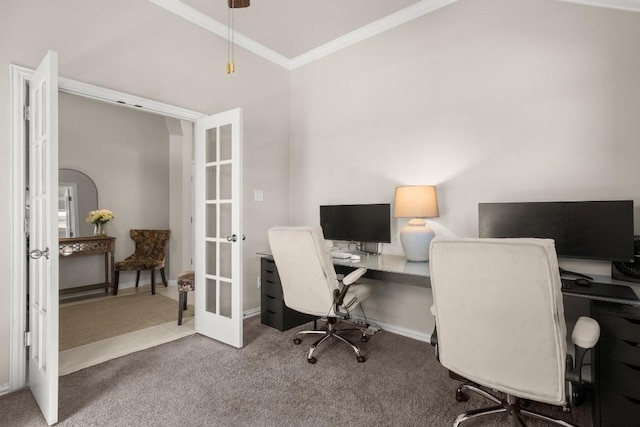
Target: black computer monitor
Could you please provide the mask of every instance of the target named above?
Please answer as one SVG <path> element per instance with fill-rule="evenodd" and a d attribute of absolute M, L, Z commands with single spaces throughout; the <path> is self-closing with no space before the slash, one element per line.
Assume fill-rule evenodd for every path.
<path fill-rule="evenodd" d="M 391 237 L 390 225 L 391 215 L 391 209 L 390 204 L 360 204 L 356 205 L 328 205 L 320 206 L 320 224 L 323 230 L 325 239 L 361 242 L 384 243 L 391 243 Z"/>
<path fill-rule="evenodd" d="M 480 237 L 501 238 L 533 237 L 554 239 L 558 257 L 629 262 L 634 259 L 634 237 L 633 200 L 620 200 L 614 201 L 545 202 L 505 203 L 482 203 L 478 205 Z"/>

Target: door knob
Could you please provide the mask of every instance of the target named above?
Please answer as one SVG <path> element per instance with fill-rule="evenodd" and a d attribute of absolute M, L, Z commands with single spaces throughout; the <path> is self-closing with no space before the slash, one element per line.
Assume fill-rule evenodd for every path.
<path fill-rule="evenodd" d="M 231 242 L 235 242 L 239 239 L 238 238 L 236 234 L 234 234 L 230 236 L 227 236 L 227 241 Z"/>
<path fill-rule="evenodd" d="M 38 259 L 42 257 L 43 256 L 47 259 L 49 259 L 49 248 L 47 248 L 43 251 L 36 249 L 32 250 L 29 254 L 30 258 L 34 259 Z"/>

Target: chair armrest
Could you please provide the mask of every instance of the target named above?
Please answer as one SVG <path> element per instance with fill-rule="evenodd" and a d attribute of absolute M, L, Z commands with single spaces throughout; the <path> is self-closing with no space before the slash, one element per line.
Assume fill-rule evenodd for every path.
<path fill-rule="evenodd" d="M 363 268 L 359 268 L 353 271 L 343 278 L 342 282 L 345 286 L 349 286 L 355 282 L 364 275 L 367 271 L 367 269 Z"/>
<path fill-rule="evenodd" d="M 348 290 L 349 286 L 355 282 L 367 272 L 367 269 L 363 268 L 358 268 L 344 277 L 342 281 L 343 287 L 341 291 L 335 290 L 334 293 L 334 300 L 338 307 L 343 304 L 344 298 Z"/>
<path fill-rule="evenodd" d="M 600 328 L 597 321 L 588 317 L 580 317 L 575 326 L 572 335 L 572 341 L 574 345 L 586 349 L 592 349 L 599 340 L 600 332 Z"/>
<path fill-rule="evenodd" d="M 595 346 L 599 339 L 600 333 L 600 327 L 597 321 L 591 318 L 585 317 L 580 317 L 577 322 L 572 333 L 572 342 L 575 347 L 575 361 L 571 360 L 571 356 L 567 356 L 567 361 L 566 380 L 572 384 L 569 399 L 573 407 L 579 405 L 582 401 L 584 397 L 583 389 L 582 370 L 584 359 L 587 352 Z"/>

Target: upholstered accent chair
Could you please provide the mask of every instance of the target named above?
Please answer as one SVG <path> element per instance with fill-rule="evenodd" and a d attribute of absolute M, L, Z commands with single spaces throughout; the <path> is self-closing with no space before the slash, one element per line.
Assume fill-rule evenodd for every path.
<path fill-rule="evenodd" d="M 580 402 L 585 385 L 581 373 L 585 353 L 595 345 L 599 338 L 599 324 L 592 318 L 580 317 L 573 331 L 572 340 L 575 346 L 575 359 L 568 354 L 561 282 L 554 241 L 549 239 L 453 239 L 435 238 L 430 245 L 430 273 L 436 328 L 431 339 L 440 363 L 450 372 L 450 376 L 463 382 L 456 392 L 456 400 L 468 401 L 468 391 L 473 391 L 495 403 L 494 406 L 473 410 L 458 416 L 453 425 L 485 415 L 506 413 L 512 425 L 524 425 L 523 417 L 538 418 L 558 425 L 569 426 L 573 424 L 532 411 L 520 404 L 535 401 L 568 409 Z"/>
<path fill-rule="evenodd" d="M 325 329 L 301 331 L 297 333 L 294 339 L 295 344 L 301 344 L 300 335 L 315 334 L 322 335 L 310 348 L 307 357 L 308 363 L 317 363 L 314 354 L 317 347 L 331 338 L 335 338 L 351 347 L 355 353 L 357 361 L 361 363 L 365 361 L 365 357 L 361 352 L 359 347 L 341 333 L 348 329 L 335 330 L 338 319 L 348 320 L 352 311 L 371 294 L 371 285 L 354 283 L 368 270 L 361 268 L 357 269 L 339 281 L 337 276 L 320 227 L 300 227 L 272 227 L 268 232 L 268 239 L 281 282 L 285 305 L 294 310 L 319 317 L 327 317 Z M 366 328 L 350 328 L 361 332 L 361 341 L 367 342 Z"/>
<path fill-rule="evenodd" d="M 120 271 L 136 271 L 136 282 L 135 286 L 138 287 L 141 271 L 150 271 L 151 275 L 151 282 L 152 294 L 155 294 L 155 269 L 160 270 L 161 275 L 165 288 L 168 284 L 165 275 L 165 246 L 170 236 L 170 230 L 152 230 L 130 229 L 130 236 L 135 243 L 135 252 L 121 261 L 115 262 L 114 267 L 115 271 L 113 295 L 117 295 L 118 289 Z"/>
<path fill-rule="evenodd" d="M 182 325 L 183 311 L 187 309 L 187 296 L 189 291 L 194 291 L 195 287 L 194 285 L 195 277 L 194 271 L 185 271 L 179 275 L 177 281 L 177 286 L 179 294 L 179 306 L 178 325 Z"/>

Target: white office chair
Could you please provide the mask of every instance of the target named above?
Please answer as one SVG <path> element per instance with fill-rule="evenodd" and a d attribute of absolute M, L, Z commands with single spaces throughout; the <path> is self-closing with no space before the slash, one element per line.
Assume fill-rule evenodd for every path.
<path fill-rule="evenodd" d="M 430 246 L 430 265 L 436 327 L 432 341 L 441 364 L 451 372 L 452 378 L 463 379 L 464 383 L 457 390 L 456 399 L 463 402 L 468 399 L 467 391 L 474 391 L 499 405 L 475 410 L 458 416 L 453 425 L 484 415 L 506 412 L 513 425 L 524 425 L 522 414 L 566 426 L 572 425 L 520 407 L 522 401 L 535 401 L 565 407 L 579 403 L 583 386 L 581 371 L 584 355 L 599 339 L 599 325 L 595 320 L 581 316 L 573 330 L 572 340 L 576 347 L 576 364 L 567 354 L 566 333 L 560 277 L 554 242 L 548 239 L 435 239 Z M 497 391 L 507 395 L 502 401 L 488 391 Z"/>
<path fill-rule="evenodd" d="M 365 358 L 358 346 L 340 334 L 335 328 L 338 316 L 347 319 L 351 316 L 348 314 L 371 294 L 371 285 L 353 283 L 368 271 L 362 268 L 355 270 L 339 282 L 320 227 L 300 227 L 273 227 L 268 231 L 269 244 L 280 276 L 285 304 L 292 309 L 308 314 L 327 318 L 326 328 L 322 330 L 299 331 L 294 338 L 295 345 L 301 343 L 299 336 L 309 334 L 324 335 L 312 345 L 308 353 L 307 359 L 309 363 L 316 363 L 315 350 L 320 344 L 333 337 L 349 345 L 354 350 L 358 362 L 364 362 Z M 367 338 L 364 328 L 358 328 L 362 333 L 362 341 L 366 342 Z"/>

